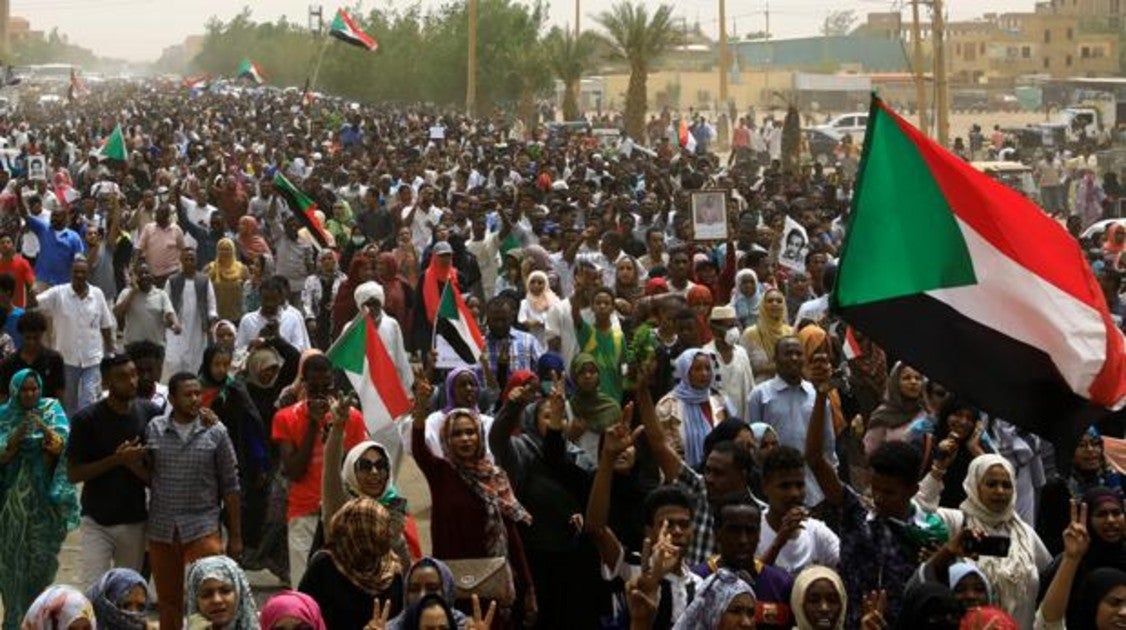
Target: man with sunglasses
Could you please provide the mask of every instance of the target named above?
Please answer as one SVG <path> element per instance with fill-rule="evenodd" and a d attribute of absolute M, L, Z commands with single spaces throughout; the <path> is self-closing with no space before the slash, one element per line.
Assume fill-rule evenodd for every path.
<path fill-rule="evenodd" d="M 290 483 L 287 503 L 287 522 L 291 585 L 298 585 L 304 573 L 319 521 L 324 453 L 324 444 L 333 419 L 331 410 L 335 397 L 331 362 L 322 354 L 310 355 L 302 364 L 300 377 L 305 389 L 304 399 L 277 412 L 272 425 L 272 439 L 278 447 L 283 473 Z M 344 446 L 345 452 L 368 437 L 360 411 L 349 409 L 347 422 L 344 428 Z"/>

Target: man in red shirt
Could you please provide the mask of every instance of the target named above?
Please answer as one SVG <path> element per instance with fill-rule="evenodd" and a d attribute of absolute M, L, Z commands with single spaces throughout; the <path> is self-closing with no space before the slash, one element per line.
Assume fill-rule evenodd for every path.
<path fill-rule="evenodd" d="M 16 252 L 13 236 L 9 234 L 0 234 L 0 273 L 6 273 L 12 276 L 16 281 L 16 287 L 12 297 L 12 305 L 21 308 L 26 308 L 27 296 L 32 294 L 32 288 L 35 281 L 34 271 L 27 260 Z"/>
<path fill-rule="evenodd" d="M 289 479 L 287 514 L 288 545 L 290 564 L 290 584 L 298 585 L 304 573 L 318 522 L 320 508 L 324 442 L 332 421 L 331 406 L 333 379 L 331 362 L 322 354 L 308 356 L 303 363 L 300 377 L 304 387 L 304 400 L 277 411 L 272 426 L 272 438 L 279 448 L 283 474 Z M 345 452 L 368 438 L 361 413 L 352 407 L 344 434 Z"/>

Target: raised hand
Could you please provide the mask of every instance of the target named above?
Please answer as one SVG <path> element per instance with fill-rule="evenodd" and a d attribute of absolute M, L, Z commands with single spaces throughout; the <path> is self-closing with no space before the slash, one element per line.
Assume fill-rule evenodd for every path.
<path fill-rule="evenodd" d="M 491 602 L 485 615 L 483 617 L 479 597 L 475 594 L 471 596 L 473 613 L 472 618 L 466 623 L 465 630 L 489 630 L 493 622 L 496 613 L 497 605 L 495 600 Z"/>
<path fill-rule="evenodd" d="M 640 436 L 644 430 L 644 426 L 640 426 L 634 429 L 630 427 L 633 411 L 633 402 L 627 404 L 618 423 L 614 424 L 604 432 L 603 451 L 606 456 L 614 459 L 629 448 Z"/>
<path fill-rule="evenodd" d="M 391 605 L 390 599 L 385 603 L 381 602 L 380 598 L 376 597 L 374 600 L 373 612 L 372 617 L 364 627 L 364 630 L 386 630 L 388 626 L 388 620 L 390 615 Z"/>
<path fill-rule="evenodd" d="M 862 609 L 861 626 L 862 630 L 883 630 L 888 627 L 887 620 L 883 617 L 887 607 L 887 595 L 886 591 L 882 589 L 878 591 L 872 591 L 864 595 L 862 603 Z"/>
<path fill-rule="evenodd" d="M 668 523 L 666 519 L 661 525 L 657 540 L 652 546 L 648 570 L 653 577 L 658 580 L 674 571 L 680 562 L 680 549 L 672 543 L 671 534 L 668 530 Z"/>
<path fill-rule="evenodd" d="M 424 409 L 428 404 L 434 390 L 433 386 L 430 382 L 425 373 L 421 368 L 417 367 L 414 370 L 414 384 L 415 406 L 417 410 L 421 404 Z"/>
<path fill-rule="evenodd" d="M 1070 504 L 1070 521 L 1063 533 L 1064 553 L 1065 557 L 1075 560 L 1081 559 L 1088 550 L 1090 541 L 1087 529 L 1088 507 L 1085 502 L 1072 500 Z"/>

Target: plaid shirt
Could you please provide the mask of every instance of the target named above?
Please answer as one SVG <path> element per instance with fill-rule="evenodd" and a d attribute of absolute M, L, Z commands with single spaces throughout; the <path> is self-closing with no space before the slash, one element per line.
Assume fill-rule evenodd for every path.
<path fill-rule="evenodd" d="M 694 532 L 684 562 L 692 567 L 706 562 L 715 552 L 715 545 L 714 519 L 709 506 L 703 477 L 694 471 L 686 465 L 682 464 L 681 470 L 675 482 L 683 488 L 694 500 L 693 521 Z"/>
<path fill-rule="evenodd" d="M 151 474 L 149 516 L 147 531 L 149 540 L 172 543 L 176 538 L 185 543 L 219 531 L 221 502 L 226 495 L 240 491 L 235 453 L 227 431 L 222 422 L 206 428 L 198 419 L 193 423 L 186 439 L 181 438 L 169 414 L 155 418 L 148 424 L 146 443 L 150 447 L 149 466 Z"/>
<path fill-rule="evenodd" d="M 535 371 L 539 356 L 544 353 L 543 348 L 538 340 L 531 334 L 514 329 L 510 329 L 508 336 L 498 339 L 487 333 L 485 337 L 489 367 L 498 378 L 498 384 L 503 388 L 508 379 L 499 379 L 499 356 L 507 356 L 507 376 L 517 371 L 522 370 Z"/>

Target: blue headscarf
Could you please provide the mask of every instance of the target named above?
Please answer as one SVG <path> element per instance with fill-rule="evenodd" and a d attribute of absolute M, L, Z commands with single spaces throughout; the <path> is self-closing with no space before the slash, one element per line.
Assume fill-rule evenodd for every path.
<path fill-rule="evenodd" d="M 92 604 L 100 626 L 114 630 L 145 630 L 147 626 L 146 618 L 143 612 L 126 611 L 121 608 L 130 592 L 139 585 L 145 593 L 146 604 L 148 600 L 146 581 L 137 571 L 126 568 L 114 568 L 105 573 L 98 581 L 87 590 L 86 595 Z"/>
<path fill-rule="evenodd" d="M 456 602 L 455 579 L 452 572 L 444 562 L 430 556 L 426 556 L 413 563 L 406 573 L 403 585 L 409 585 L 414 572 L 422 568 L 433 568 L 439 575 L 442 585 L 442 592 L 437 594 L 448 604 L 452 605 Z M 406 627 L 405 622 L 412 604 L 409 600 L 408 588 L 404 587 L 403 605 L 402 612 L 398 616 L 390 621 L 388 625 L 389 630 L 401 630 Z M 452 609 L 457 628 L 463 628 L 469 620 L 460 610 Z"/>
<path fill-rule="evenodd" d="M 725 568 L 722 568 L 705 580 L 698 590 L 695 598 L 675 625 L 673 630 L 717 630 L 724 615 L 733 600 L 741 594 L 749 594 L 753 600 L 757 598 L 750 585 L 735 573 Z"/>
<path fill-rule="evenodd" d="M 443 412 L 448 412 L 456 407 L 454 393 L 457 379 L 463 374 L 468 374 L 472 376 L 480 390 L 480 381 L 474 368 L 462 366 L 454 369 L 449 372 L 446 378 L 444 390 L 445 398 Z M 475 406 L 472 410 L 476 413 L 477 410 Z"/>
<path fill-rule="evenodd" d="M 971 574 L 978 576 L 984 583 L 989 603 L 993 603 L 993 594 L 992 587 L 988 578 L 980 568 L 974 563 L 970 561 L 962 561 L 951 564 L 948 570 L 948 585 L 951 590 L 955 590 L 960 582 L 967 576 Z"/>
<path fill-rule="evenodd" d="M 7 402 L 0 406 L 0 444 L 6 444 L 10 436 L 21 423 L 35 415 L 66 444 L 69 436 L 69 423 L 62 407 L 56 399 L 42 396 L 42 380 L 34 370 L 25 368 L 14 375 L 9 385 L 9 397 Z M 25 434 L 15 463 L 31 465 L 40 487 L 48 487 L 48 499 L 60 510 L 62 519 L 68 532 L 77 527 L 79 520 L 78 492 L 67 477 L 66 450 L 61 453 L 53 471 L 48 471 L 41 456 L 44 437 L 43 431 L 33 426 Z M 24 408 L 19 401 L 20 391 L 28 378 L 33 378 L 39 386 L 40 395 L 29 408 Z M 8 465 L 0 473 L 0 492 L 5 492 L 14 480 L 19 471 L 20 465 Z"/>
<path fill-rule="evenodd" d="M 684 417 L 681 418 L 684 441 L 685 461 L 688 466 L 695 469 L 702 463 L 704 440 L 712 428 L 712 424 L 703 411 L 703 405 L 710 405 L 711 390 L 710 385 L 698 389 L 691 385 L 689 374 L 692 365 L 696 358 L 702 356 L 708 359 L 712 374 L 713 382 L 715 373 L 710 354 L 698 348 L 694 348 L 682 352 L 675 361 L 675 374 L 680 380 L 670 394 L 680 402 Z"/>

